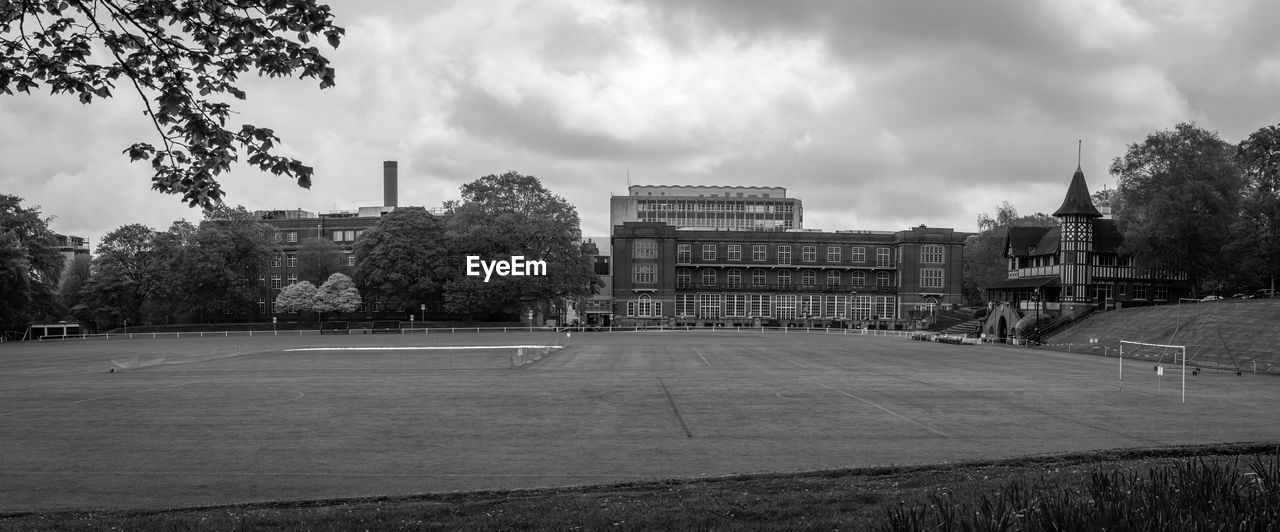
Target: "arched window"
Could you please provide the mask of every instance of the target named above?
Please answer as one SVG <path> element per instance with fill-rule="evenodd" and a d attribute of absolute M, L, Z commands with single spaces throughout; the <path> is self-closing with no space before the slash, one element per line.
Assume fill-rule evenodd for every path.
<path fill-rule="evenodd" d="M 636 315 L 642 317 L 653 316 L 653 303 L 651 297 L 645 293 L 639 296 L 637 303 Z"/>
<path fill-rule="evenodd" d="M 832 287 L 839 286 L 841 283 L 841 276 L 839 271 L 828 271 L 827 276 L 826 285 Z"/>
<path fill-rule="evenodd" d="M 864 271 L 855 271 L 852 275 L 851 280 L 851 284 L 854 286 L 866 286 L 866 275 Z"/>
<path fill-rule="evenodd" d="M 737 269 L 730 269 L 727 273 L 727 284 L 729 289 L 736 289 L 741 287 L 742 281 L 742 277 L 741 270 Z"/>
<path fill-rule="evenodd" d="M 891 274 L 886 271 L 881 271 L 876 273 L 876 287 L 888 287 L 892 286 L 891 281 Z"/>

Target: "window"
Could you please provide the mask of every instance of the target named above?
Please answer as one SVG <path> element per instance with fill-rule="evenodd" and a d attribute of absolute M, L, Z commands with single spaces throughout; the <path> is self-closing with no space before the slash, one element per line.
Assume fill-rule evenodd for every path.
<path fill-rule="evenodd" d="M 272 258 L 271 263 L 271 267 L 276 268 L 277 268 L 281 266 L 281 257 L 278 255 L 273 255 Z"/>
<path fill-rule="evenodd" d="M 1148 298 L 1148 289 L 1147 285 L 1139 284 L 1134 284 L 1132 288 L 1133 299 L 1138 300 L 1144 300 Z"/>
<path fill-rule="evenodd" d="M 754 294 L 750 296 L 750 315 L 758 317 L 768 317 L 772 315 L 771 300 L 771 295 Z"/>
<path fill-rule="evenodd" d="M 727 246 L 727 260 L 732 261 L 742 261 L 742 246 L 739 244 L 731 244 Z"/>
<path fill-rule="evenodd" d="M 796 295 L 777 295 L 777 318 L 782 319 L 796 319 Z"/>
<path fill-rule="evenodd" d="M 862 271 L 854 271 L 851 276 L 851 284 L 854 286 L 866 286 L 866 273 Z"/>
<path fill-rule="evenodd" d="M 708 286 L 714 286 L 717 281 L 717 275 L 715 270 L 709 269 L 703 269 L 701 276 L 701 284 Z"/>
<path fill-rule="evenodd" d="M 827 246 L 827 262 L 832 263 L 839 263 L 841 260 L 841 248 L 838 246 Z"/>
<path fill-rule="evenodd" d="M 942 264 L 944 260 L 943 246 L 934 244 L 921 246 L 921 263 L 932 264 Z"/>
<path fill-rule="evenodd" d="M 257 310 L 259 314 L 265 314 L 267 311 L 266 298 L 259 298 L 257 302 Z"/>
<path fill-rule="evenodd" d="M 805 245 L 807 246 L 802 246 L 802 262 L 809 263 L 816 262 L 816 246 Z"/>
<path fill-rule="evenodd" d="M 677 269 L 676 276 L 676 288 L 688 288 L 691 284 L 691 273 L 689 269 L 685 268 Z"/>
<path fill-rule="evenodd" d="M 765 286 L 767 283 L 766 274 L 764 270 L 757 269 L 752 271 L 752 286 Z"/>
<path fill-rule="evenodd" d="M 650 296 L 642 293 L 636 301 L 634 316 L 647 317 L 654 316 L 654 305 Z"/>
<path fill-rule="evenodd" d="M 821 317 L 823 296 L 813 295 L 805 295 L 800 297 L 800 307 L 799 312 L 805 317 Z"/>
<path fill-rule="evenodd" d="M 355 258 L 354 254 L 348 253 L 345 258 L 345 265 L 351 267 L 355 266 Z"/>
<path fill-rule="evenodd" d="M 782 271 L 777 274 L 777 285 L 780 287 L 786 287 L 791 285 L 791 271 Z"/>
<path fill-rule="evenodd" d="M 725 296 L 725 317 L 745 317 L 747 308 L 747 298 L 746 294 L 730 294 Z"/>
<path fill-rule="evenodd" d="M 287 242 L 292 243 L 296 243 L 298 240 L 298 234 L 295 230 L 287 233 L 286 238 Z"/>
<path fill-rule="evenodd" d="M 836 287 L 840 286 L 841 282 L 841 276 L 840 272 L 836 271 L 828 271 L 826 278 L 826 285 L 829 287 Z"/>
<path fill-rule="evenodd" d="M 656 264 L 633 264 L 633 282 L 636 284 L 652 284 L 656 282 Z"/>
<path fill-rule="evenodd" d="M 721 317 L 721 300 L 719 294 L 699 294 L 699 317 L 704 318 L 715 319 Z"/>
<path fill-rule="evenodd" d="M 340 230 L 333 230 L 332 233 L 332 240 L 335 242 L 339 242 L 343 241 L 343 236 L 344 232 Z"/>
<path fill-rule="evenodd" d="M 596 256 L 594 264 L 594 274 L 602 276 L 607 276 L 611 274 L 610 261 L 610 257 Z M 352 263 L 354 258 L 352 257 Z"/>
<path fill-rule="evenodd" d="M 705 261 L 712 261 L 716 260 L 716 244 L 702 244 L 702 259 Z"/>
<path fill-rule="evenodd" d="M 753 245 L 752 260 L 756 262 L 763 262 L 767 260 L 766 247 L 765 245 Z"/>
<path fill-rule="evenodd" d="M 785 265 L 787 264 L 791 264 L 791 245 L 779 245 L 777 249 L 777 263 Z"/>
<path fill-rule="evenodd" d="M 924 268 L 920 270 L 920 286 L 923 288 L 942 288 L 944 285 L 943 269 Z"/>
<path fill-rule="evenodd" d="M 677 263 L 687 263 L 691 262 L 691 244 L 677 244 Z"/>
<path fill-rule="evenodd" d="M 851 251 L 851 262 L 860 263 L 866 263 L 866 247 L 853 247 Z"/>
<path fill-rule="evenodd" d="M 891 250 L 888 248 L 876 248 L 876 267 L 891 267 Z"/>
<path fill-rule="evenodd" d="M 696 304 L 695 295 L 691 294 L 678 294 L 676 297 L 676 307 L 675 311 L 677 316 L 684 317 L 691 317 L 695 315 L 696 309 Z"/>
<path fill-rule="evenodd" d="M 829 318 L 838 319 L 845 319 L 847 311 L 847 301 L 846 296 L 827 296 L 825 306 L 825 316 Z"/>
<path fill-rule="evenodd" d="M 879 319 L 893 319 L 896 317 L 895 306 L 895 298 L 891 296 L 878 296 L 876 299 L 876 303 L 875 312 Z"/>
<path fill-rule="evenodd" d="M 356 238 L 356 230 L 345 230 L 344 233 L 344 239 L 347 241 L 354 241 Z"/>
<path fill-rule="evenodd" d="M 870 319 L 872 315 L 872 298 L 869 296 L 853 296 L 852 301 L 850 319 L 865 321 Z"/>
<path fill-rule="evenodd" d="M 1157 285 L 1152 287 L 1153 297 L 1154 300 L 1168 300 L 1168 287 L 1164 285 Z"/>
<path fill-rule="evenodd" d="M 889 272 L 882 271 L 877 273 L 876 278 L 876 287 L 891 287 L 891 277 Z"/>
<path fill-rule="evenodd" d="M 296 267 L 297 258 L 296 254 L 288 254 L 286 257 L 286 266 L 291 268 Z"/>
<path fill-rule="evenodd" d="M 271 289 L 278 289 L 282 288 L 282 280 L 280 274 L 273 274 L 271 277 Z"/>
<path fill-rule="evenodd" d="M 816 273 L 812 270 L 804 270 L 801 275 L 801 284 L 807 286 L 811 286 L 816 285 Z"/>
<path fill-rule="evenodd" d="M 656 241 L 651 239 L 637 239 L 632 242 L 633 248 L 633 258 L 638 259 L 653 259 L 657 257 Z"/>
<path fill-rule="evenodd" d="M 291 285 L 296 283 L 298 282 L 298 278 L 297 274 L 289 274 L 287 280 L 287 284 Z"/>
<path fill-rule="evenodd" d="M 742 282 L 742 275 L 741 270 L 735 269 L 730 269 L 727 273 L 727 288 L 734 289 L 741 288 Z"/>

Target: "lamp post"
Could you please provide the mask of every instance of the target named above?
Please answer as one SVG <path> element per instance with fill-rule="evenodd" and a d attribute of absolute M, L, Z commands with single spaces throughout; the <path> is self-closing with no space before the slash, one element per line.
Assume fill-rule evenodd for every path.
<path fill-rule="evenodd" d="M 1036 343 L 1040 343 L 1040 317 L 1041 295 L 1041 290 L 1038 286 L 1032 295 L 1032 299 L 1035 305 L 1036 312 L 1036 316 L 1034 324 L 1035 338 Z"/>

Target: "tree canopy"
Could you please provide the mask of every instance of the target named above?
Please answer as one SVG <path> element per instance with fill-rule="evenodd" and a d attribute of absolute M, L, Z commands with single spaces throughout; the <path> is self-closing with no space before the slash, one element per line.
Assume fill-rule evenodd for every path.
<path fill-rule="evenodd" d="M 1232 220 L 1237 216 L 1243 175 L 1234 147 L 1210 132 L 1189 123 L 1180 123 L 1173 129 L 1150 134 L 1143 142 L 1131 144 L 1124 155 L 1113 160 L 1109 171 L 1118 177 L 1118 195 L 1121 208 L 1113 214 L 1124 238 L 1123 251 L 1132 256 L 1139 268 L 1166 268 L 1186 272 L 1195 292 L 1204 281 L 1222 281 L 1231 265 L 1221 251 L 1228 245 Z"/>
<path fill-rule="evenodd" d="M 449 251 L 445 237 L 443 221 L 419 207 L 400 207 L 384 215 L 374 227 L 367 230 L 355 243 L 356 266 L 354 272 L 354 282 L 372 299 L 379 299 L 390 308 L 415 307 L 419 304 L 440 299 L 443 285 L 451 275 L 448 260 Z"/>
<path fill-rule="evenodd" d="M 318 237 L 311 237 L 303 240 L 297 254 L 297 268 L 299 279 L 309 281 L 317 285 L 324 283 L 333 274 L 338 272 L 339 247 L 331 240 Z"/>
<path fill-rule="evenodd" d="M 274 154 L 280 140 L 272 129 L 251 124 L 227 125 L 233 111 L 227 100 L 247 97 L 238 84 L 241 74 L 255 71 L 259 76 L 315 78 L 322 89 L 334 86 L 335 70 L 310 40 L 321 37 L 335 48 L 346 30 L 335 25 L 329 7 L 312 0 L 245 0 L 223 1 L 177 0 L 30 0 L 0 3 L 0 93 L 29 92 L 44 85 L 54 94 L 70 94 L 85 104 L 114 95 L 121 80 L 140 97 L 161 143 L 136 142 L 123 151 L 132 159 L 151 162 L 153 189 L 181 196 L 189 205 L 209 208 L 221 202 L 224 194 L 216 179 L 245 151 L 248 164 L 270 173 L 289 176 L 308 188 L 314 171 L 300 161 Z"/>
<path fill-rule="evenodd" d="M 1241 214 L 1232 229 L 1237 238 L 1231 252 L 1243 267 L 1242 282 L 1256 285 L 1265 283 L 1274 288 L 1275 282 L 1280 275 L 1280 127 L 1274 125 L 1260 128 L 1239 144 L 1238 153 L 1246 179 L 1245 187 L 1241 203 Z"/>
<path fill-rule="evenodd" d="M 25 330 L 32 320 L 50 317 L 60 313 L 57 290 L 64 259 L 54 246 L 56 236 L 48 227 L 48 221 L 42 218 L 38 207 L 22 207 L 22 198 L 0 193 L 0 332 Z"/>

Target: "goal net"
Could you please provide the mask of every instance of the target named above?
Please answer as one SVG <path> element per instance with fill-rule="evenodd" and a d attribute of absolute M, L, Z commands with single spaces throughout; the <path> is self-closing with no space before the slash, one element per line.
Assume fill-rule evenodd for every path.
<path fill-rule="evenodd" d="M 1124 361 L 1126 356 L 1133 360 L 1145 361 L 1152 363 L 1156 378 L 1157 393 L 1161 390 L 1165 377 L 1180 379 L 1181 399 L 1185 404 L 1186 390 L 1186 376 L 1189 371 L 1197 371 L 1194 367 L 1189 369 L 1187 365 L 1187 359 L 1186 346 L 1180 345 L 1156 344 L 1122 340 L 1120 344 L 1119 381 L 1120 388 L 1123 389 L 1124 381 Z"/>

